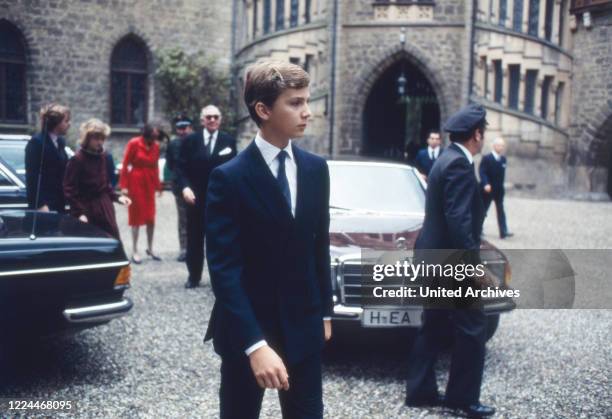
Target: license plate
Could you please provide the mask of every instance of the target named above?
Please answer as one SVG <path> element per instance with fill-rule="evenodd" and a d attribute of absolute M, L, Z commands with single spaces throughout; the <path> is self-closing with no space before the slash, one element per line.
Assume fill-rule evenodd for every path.
<path fill-rule="evenodd" d="M 420 327 L 422 324 L 422 319 L 423 309 L 400 309 L 378 308 L 364 308 L 362 320 L 362 326 L 372 328 L 379 327 L 383 328 L 398 327 Z"/>

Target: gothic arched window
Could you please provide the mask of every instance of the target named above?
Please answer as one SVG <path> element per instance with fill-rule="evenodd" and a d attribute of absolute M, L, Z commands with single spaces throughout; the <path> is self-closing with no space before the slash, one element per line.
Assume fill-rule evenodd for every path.
<path fill-rule="evenodd" d="M 12 24 L 5 20 L 0 20 L 0 121 L 11 123 L 22 123 L 26 122 L 26 67 L 25 44 L 21 32 Z"/>
<path fill-rule="evenodd" d="M 119 42 L 114 48 L 111 59 L 111 123 L 121 125 L 138 125 L 147 121 L 148 74 L 147 53 L 146 45 L 136 36 L 128 35 Z"/>

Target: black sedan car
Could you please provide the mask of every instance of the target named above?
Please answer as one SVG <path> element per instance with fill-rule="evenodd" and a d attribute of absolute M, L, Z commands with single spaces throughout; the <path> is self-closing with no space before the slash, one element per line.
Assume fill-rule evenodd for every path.
<path fill-rule="evenodd" d="M 0 343 L 11 342 L 14 338 L 43 336 L 100 325 L 129 312 L 133 303 L 124 294 L 130 283 L 130 265 L 120 242 L 97 228 L 65 215 L 19 210 L 2 210 L 0 214 Z"/>
<path fill-rule="evenodd" d="M 27 204 L 26 187 L 23 180 L 8 162 L 2 158 L 2 154 L 0 154 L 0 210 L 13 209 L 23 209 L 27 208 Z"/>

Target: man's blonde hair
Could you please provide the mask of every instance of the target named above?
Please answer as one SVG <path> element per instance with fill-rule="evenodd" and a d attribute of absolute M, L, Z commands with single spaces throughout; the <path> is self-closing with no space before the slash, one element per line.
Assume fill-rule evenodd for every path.
<path fill-rule="evenodd" d="M 89 139 L 92 135 L 97 134 L 101 135 L 105 137 L 105 139 L 109 137 L 111 130 L 109 125 L 96 118 L 92 118 L 81 124 L 80 129 L 80 134 L 79 143 L 82 147 L 86 147 Z"/>
<path fill-rule="evenodd" d="M 301 89 L 309 86 L 310 81 L 310 77 L 306 71 L 298 65 L 287 62 L 279 61 L 260 61 L 247 68 L 245 81 L 244 94 L 244 100 L 250 115 L 257 125 L 260 126 L 262 121 L 255 111 L 256 104 L 260 102 L 270 108 L 273 107 L 275 100 L 287 89 Z"/>

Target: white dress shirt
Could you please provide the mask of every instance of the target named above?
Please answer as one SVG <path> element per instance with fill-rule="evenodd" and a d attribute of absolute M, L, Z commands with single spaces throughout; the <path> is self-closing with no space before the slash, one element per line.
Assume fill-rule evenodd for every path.
<path fill-rule="evenodd" d="M 287 152 L 288 156 L 285 160 L 285 171 L 290 190 L 291 200 L 291 212 L 295 218 L 297 191 L 297 167 L 293 154 L 290 140 L 287 146 L 283 149 Z M 264 139 L 258 131 L 254 141 L 274 177 L 278 178 L 278 172 L 279 162 L 277 157 L 281 150 Z M 248 356 L 256 350 L 268 344 L 265 340 L 261 340 L 246 349 L 244 353 Z M 331 317 L 324 317 L 323 320 L 331 320 Z"/>
<path fill-rule="evenodd" d="M 440 147 L 436 147 L 435 149 L 429 146 L 428 147 L 428 154 L 430 157 L 431 158 L 437 159 L 439 154 Z"/>
<path fill-rule="evenodd" d="M 473 164 L 473 157 L 471 153 L 466 147 L 461 144 L 457 142 L 454 142 L 455 145 L 458 146 L 465 155 L 468 160 L 470 164 Z"/>
<path fill-rule="evenodd" d="M 495 160 L 499 162 L 501 158 L 501 157 L 497 152 L 496 154 L 495 150 L 492 150 L 491 152 L 495 159 Z"/>
<path fill-rule="evenodd" d="M 52 142 L 57 150 L 58 148 L 58 135 L 51 133 L 49 133 L 49 137 L 51 138 Z"/>
<path fill-rule="evenodd" d="M 218 135 L 218 130 L 213 133 L 212 135 L 212 139 L 209 140 L 211 133 L 205 128 L 204 127 L 203 133 L 204 139 L 204 143 L 205 147 L 208 146 L 208 142 L 211 141 L 210 152 L 212 156 L 214 149 L 214 147 L 215 147 Z"/>

